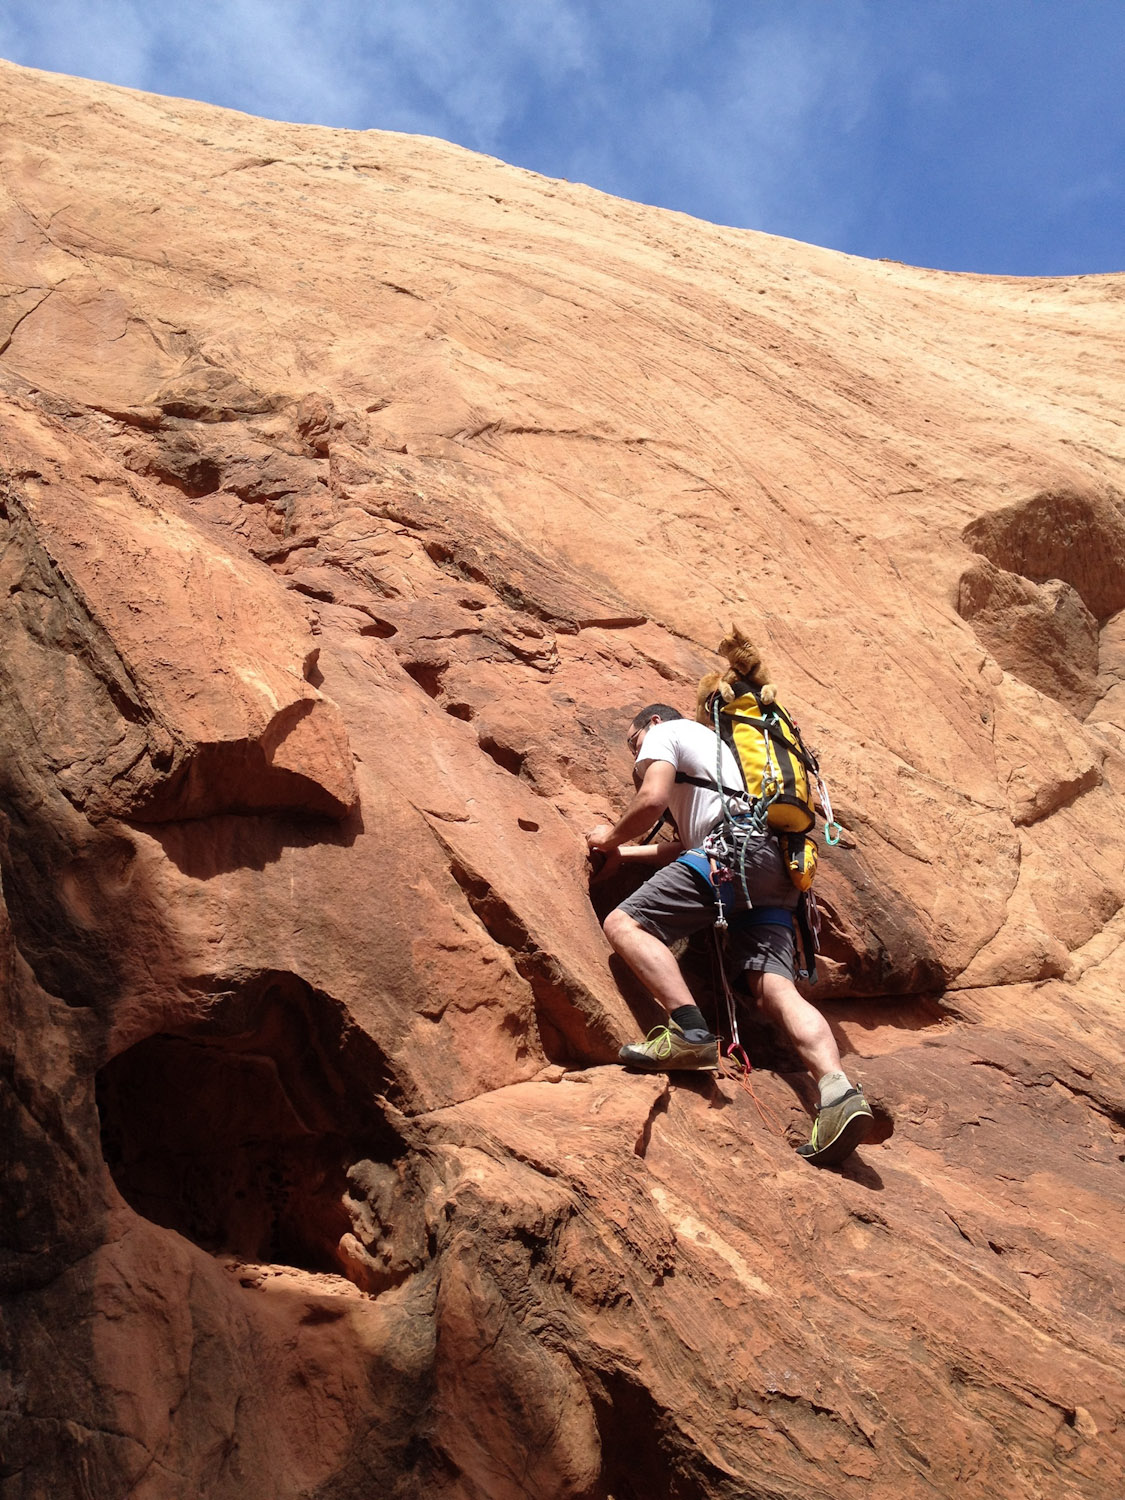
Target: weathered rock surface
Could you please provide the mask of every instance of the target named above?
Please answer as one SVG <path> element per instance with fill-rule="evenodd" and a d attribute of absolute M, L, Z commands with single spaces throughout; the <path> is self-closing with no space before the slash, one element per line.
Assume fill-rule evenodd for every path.
<path fill-rule="evenodd" d="M 294 127 L 0 65 L 0 693 L 4 1173 L 0 1495 L 232 1500 L 615 1500 L 938 1496 L 1104 1500 L 1125 1493 L 1122 1371 L 1125 914 L 1125 277 L 1033 281 L 944 275 L 709 226 L 516 170 L 431 140 Z M 652 1014 L 606 955 L 581 832 L 626 797 L 625 722 L 644 701 L 686 702 L 730 616 L 747 623 L 827 770 L 845 838 L 823 861 L 825 1010 L 880 1116 L 880 1137 L 840 1172 L 816 1174 L 793 1154 L 809 1123 L 797 1062 L 749 1016 L 757 1102 L 733 1083 L 629 1076 L 607 1063 Z M 711 1005 L 706 952 L 684 960 Z"/>

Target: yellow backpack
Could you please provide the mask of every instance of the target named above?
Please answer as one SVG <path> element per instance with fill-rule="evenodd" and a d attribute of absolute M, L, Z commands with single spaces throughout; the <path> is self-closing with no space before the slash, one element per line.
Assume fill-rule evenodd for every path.
<path fill-rule="evenodd" d="M 803 835 L 815 827 L 816 819 L 813 794 L 820 775 L 816 758 L 803 744 L 796 726 L 779 703 L 763 705 L 752 685 L 742 681 L 733 683 L 735 697 L 726 703 L 712 701 L 711 709 L 718 733 L 733 753 L 741 769 L 749 797 L 765 805 L 766 822 L 778 834 Z"/>
<path fill-rule="evenodd" d="M 825 819 L 824 838 L 829 845 L 838 844 L 841 828 L 836 822 L 815 754 L 802 743 L 799 729 L 779 703 L 763 704 L 752 684 L 740 680 L 733 683 L 734 697 L 727 703 L 717 691 L 706 703 L 715 731 L 732 752 L 742 774 L 745 792 L 770 830 L 776 834 L 791 881 L 803 894 L 811 891 L 819 854 L 812 834 L 816 823 L 814 788 L 818 791 Z M 720 791 L 724 798 L 741 797 L 743 790 L 718 785 L 715 781 L 677 772 L 676 780 Z"/>
<path fill-rule="evenodd" d="M 839 842 L 841 827 L 836 823 L 815 755 L 803 744 L 798 728 L 778 702 L 763 704 L 752 684 L 739 680 L 733 683 L 734 696 L 727 703 L 717 690 L 706 703 L 714 729 L 733 754 L 741 772 L 746 793 L 754 807 L 752 820 L 762 819 L 775 834 L 792 883 L 800 893 L 796 914 L 806 966 L 801 972 L 814 984 L 817 978 L 815 956 L 819 948 L 819 918 L 815 897 L 811 890 L 817 866 L 817 846 L 812 835 L 816 822 L 814 787 L 819 794 L 825 820 L 825 840 L 831 845 Z M 720 791 L 729 827 L 734 825 L 727 799 L 743 794 L 716 782 L 676 772 L 676 779 Z"/>

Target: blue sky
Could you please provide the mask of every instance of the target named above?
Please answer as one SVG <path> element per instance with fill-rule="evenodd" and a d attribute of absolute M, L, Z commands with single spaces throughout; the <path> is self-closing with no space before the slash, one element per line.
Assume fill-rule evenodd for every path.
<path fill-rule="evenodd" d="M 0 0 L 0 55 L 19 63 L 207 101 L 278 119 L 436 135 L 532 169 L 730 225 L 766 230 L 862 255 L 950 269 L 1029 275 L 1125 270 L 1125 0 L 200 0 L 177 6 L 131 0 Z"/>

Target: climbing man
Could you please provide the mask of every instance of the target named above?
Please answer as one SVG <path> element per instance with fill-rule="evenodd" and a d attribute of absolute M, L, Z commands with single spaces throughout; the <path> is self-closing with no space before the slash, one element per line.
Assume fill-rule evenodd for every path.
<path fill-rule="evenodd" d="M 618 1056 L 625 1066 L 652 1071 L 717 1070 L 719 1047 L 682 976 L 670 944 L 714 923 L 719 907 L 714 885 L 701 871 L 700 848 L 723 818 L 723 797 L 713 787 L 717 765 L 724 788 L 741 788 L 742 775 L 731 751 L 708 726 L 688 719 L 666 704 L 652 704 L 635 716 L 626 742 L 635 759 L 635 796 L 616 825 L 600 824 L 586 835 L 589 849 L 606 857 L 601 875 L 624 865 L 662 865 L 639 889 L 608 914 L 603 925 L 610 944 L 666 1011 L 668 1019 L 643 1041 L 622 1047 Z M 761 1014 L 781 1029 L 818 1087 L 819 1105 L 810 1140 L 798 1153 L 817 1166 L 835 1165 L 866 1139 L 874 1123 L 870 1105 L 844 1073 L 835 1039 L 825 1018 L 795 987 L 796 955 L 793 915 L 799 895 L 790 879 L 775 836 L 767 829 L 750 841 L 743 867 L 750 906 L 737 880 L 726 955 L 735 976 L 744 978 Z M 667 812 L 679 836 L 679 842 L 635 844 Z M 689 850 L 696 854 L 692 863 L 682 862 Z"/>

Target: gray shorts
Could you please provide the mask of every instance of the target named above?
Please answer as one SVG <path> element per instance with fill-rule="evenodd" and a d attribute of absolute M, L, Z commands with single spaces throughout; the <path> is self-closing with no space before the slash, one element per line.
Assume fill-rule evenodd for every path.
<path fill-rule="evenodd" d="M 667 945 L 713 925 L 716 912 L 715 892 L 705 878 L 678 861 L 659 870 L 617 908 Z M 795 936 L 791 927 L 765 923 L 752 925 L 738 918 L 737 911 L 728 930 L 726 945 L 727 962 L 733 977 L 757 973 L 776 973 L 793 981 L 796 970 Z M 785 874 L 788 891 L 770 892 L 774 899 L 760 904 L 792 907 L 796 893 Z"/>

